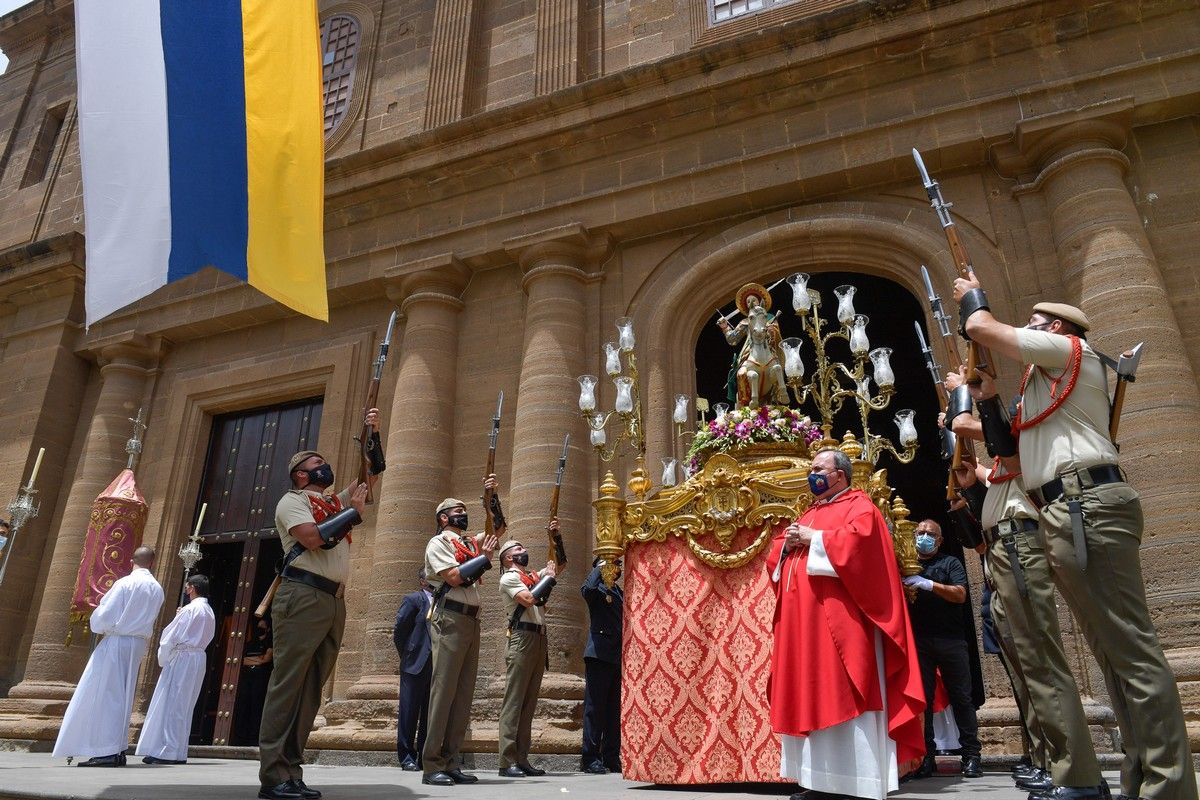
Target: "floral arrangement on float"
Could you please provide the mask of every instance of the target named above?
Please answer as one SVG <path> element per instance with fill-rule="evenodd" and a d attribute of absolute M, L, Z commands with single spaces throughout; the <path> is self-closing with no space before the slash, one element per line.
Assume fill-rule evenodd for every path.
<path fill-rule="evenodd" d="M 793 444 L 801 442 L 807 447 L 823 438 L 822 430 L 806 416 L 791 408 L 779 405 L 765 405 L 757 407 L 746 407 L 720 413 L 696 433 L 688 450 L 686 471 L 690 475 L 696 473 L 713 453 L 736 451 L 753 445 L 770 443 Z"/>

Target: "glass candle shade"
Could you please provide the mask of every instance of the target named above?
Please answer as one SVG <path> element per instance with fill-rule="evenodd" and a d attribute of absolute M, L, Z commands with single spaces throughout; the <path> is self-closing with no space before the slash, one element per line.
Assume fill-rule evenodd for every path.
<path fill-rule="evenodd" d="M 894 373 L 890 364 L 891 348 L 881 347 L 870 351 L 869 357 L 873 365 L 873 376 L 876 384 L 881 388 L 893 387 L 895 382 Z"/>
<path fill-rule="evenodd" d="M 850 334 L 849 344 L 851 352 L 858 356 L 863 356 L 869 351 L 870 347 L 869 340 L 866 333 L 866 328 L 868 321 L 868 317 L 861 315 L 856 315 L 853 319 Z"/>
<path fill-rule="evenodd" d="M 675 398 L 675 402 L 672 417 L 674 423 L 679 424 L 687 423 L 689 416 L 690 397 L 685 394 L 678 394 Z"/>
<path fill-rule="evenodd" d="M 812 302 L 807 287 L 808 282 L 810 278 L 809 274 L 803 273 L 793 273 L 787 280 L 793 292 L 792 302 L 794 311 L 799 314 L 806 314 L 810 311 Z"/>
<path fill-rule="evenodd" d="M 614 381 L 617 393 L 615 404 L 615 410 L 621 414 L 630 414 L 633 410 L 633 400 L 632 395 L 633 379 L 627 376 L 618 376 Z"/>
<path fill-rule="evenodd" d="M 618 330 L 618 341 L 621 352 L 628 353 L 633 351 L 635 347 L 635 339 L 633 327 L 633 320 L 628 317 L 623 317 L 616 320 L 615 323 Z"/>
<path fill-rule="evenodd" d="M 799 352 L 804 341 L 797 337 L 791 337 L 782 340 L 780 344 L 784 354 L 784 371 L 787 378 L 792 379 L 802 378 L 804 374 L 804 366 Z"/>
<path fill-rule="evenodd" d="M 583 375 L 577 379 L 580 386 L 579 407 L 581 411 L 586 413 L 594 411 L 596 408 L 595 388 L 597 384 L 597 380 L 596 376 L 590 375 Z"/>
<path fill-rule="evenodd" d="M 677 482 L 676 473 L 676 466 L 677 462 L 675 458 L 664 458 L 662 461 L 663 470 L 662 468 L 661 482 L 664 487 L 671 487 L 675 486 Z"/>
<path fill-rule="evenodd" d="M 894 418 L 899 430 L 899 440 L 901 445 L 906 448 L 917 442 L 918 434 L 914 424 L 914 420 L 915 412 L 910 409 L 906 409 L 897 412 Z"/>
<path fill-rule="evenodd" d="M 853 302 L 854 296 L 856 292 L 856 288 L 851 285 L 844 285 L 835 288 L 834 293 L 838 300 L 837 319 L 842 326 L 848 326 L 853 322 L 856 315 Z"/>
<path fill-rule="evenodd" d="M 729 410 L 729 405 L 723 402 L 715 404 L 713 408 L 715 416 L 714 415 L 714 420 L 718 422 L 723 422 L 726 414 Z"/>
<path fill-rule="evenodd" d="M 614 377 L 620 374 L 622 370 L 620 355 L 620 350 L 617 344 L 611 342 L 604 344 L 605 356 L 605 369 L 607 374 Z"/>
<path fill-rule="evenodd" d="M 604 422 L 604 416 L 598 412 L 593 415 L 589 421 L 591 444 L 596 447 L 603 447 L 606 443 L 606 433 L 603 426 Z"/>

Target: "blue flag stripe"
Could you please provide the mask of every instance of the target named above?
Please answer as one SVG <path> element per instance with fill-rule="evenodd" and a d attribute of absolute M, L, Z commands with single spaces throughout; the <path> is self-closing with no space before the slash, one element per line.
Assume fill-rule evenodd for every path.
<path fill-rule="evenodd" d="M 247 277 L 248 210 L 245 87 L 241 0 L 161 0 L 160 9 L 166 82 L 170 172 L 171 238 L 168 278 L 170 282 L 211 265 L 245 281 Z"/>

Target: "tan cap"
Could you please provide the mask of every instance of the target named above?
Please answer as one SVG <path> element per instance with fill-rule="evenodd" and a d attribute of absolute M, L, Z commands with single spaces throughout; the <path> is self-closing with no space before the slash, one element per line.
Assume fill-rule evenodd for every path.
<path fill-rule="evenodd" d="M 1040 302 L 1033 307 L 1033 312 L 1045 314 L 1062 319 L 1075 325 L 1083 332 L 1090 330 L 1090 322 L 1082 310 L 1074 306 L 1062 303 Z"/>
<path fill-rule="evenodd" d="M 502 545 L 497 554 L 498 558 L 502 559 L 506 551 L 518 546 L 523 547 L 523 544 L 519 541 L 511 538 Z"/>
<path fill-rule="evenodd" d="M 435 516 L 449 510 L 459 506 L 466 507 L 466 504 L 462 501 L 455 498 L 446 498 L 438 505 L 435 512 Z"/>
<path fill-rule="evenodd" d="M 289 475 L 299 467 L 299 465 L 309 458 L 315 456 L 325 459 L 319 452 L 311 450 L 303 450 L 292 456 L 288 464 L 288 471 Z"/>

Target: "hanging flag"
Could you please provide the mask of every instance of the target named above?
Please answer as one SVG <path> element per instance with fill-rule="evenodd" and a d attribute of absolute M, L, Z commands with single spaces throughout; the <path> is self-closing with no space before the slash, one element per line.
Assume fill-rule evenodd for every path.
<path fill-rule="evenodd" d="M 323 241 L 323 124 L 320 48 L 316 0 L 76 0 L 76 40 L 86 245 L 86 316 L 88 325 L 169 283 L 211 265 L 247 282 L 274 299 L 305 315 L 328 320 Z"/>

